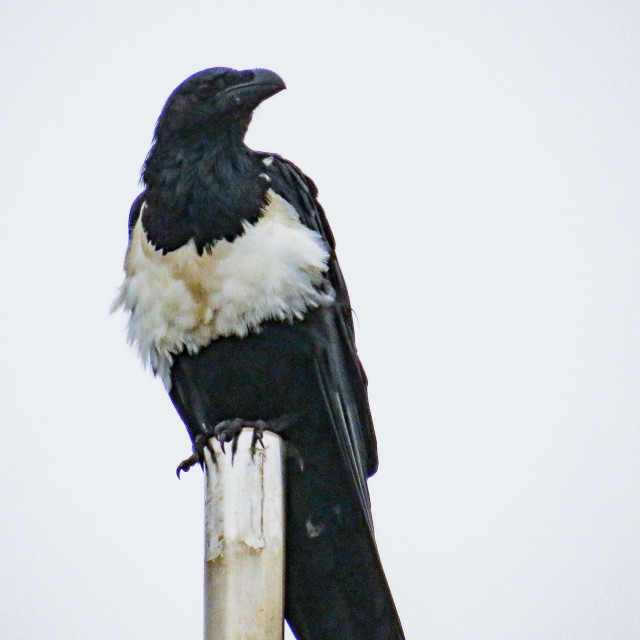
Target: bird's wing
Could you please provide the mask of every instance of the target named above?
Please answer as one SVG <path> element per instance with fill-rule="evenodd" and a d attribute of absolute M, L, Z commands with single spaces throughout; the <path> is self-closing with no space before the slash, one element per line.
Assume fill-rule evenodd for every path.
<path fill-rule="evenodd" d="M 145 199 L 146 192 L 142 191 L 136 198 L 133 203 L 131 207 L 129 216 L 128 225 L 129 236 L 130 236 L 135 226 L 140 215 L 141 209 Z"/>
<path fill-rule="evenodd" d="M 326 352 L 317 355 L 317 376 L 340 448 L 363 505 L 370 518 L 370 510 L 366 478 L 376 472 L 378 463 L 376 440 L 368 401 L 366 376 L 356 351 L 352 313 L 348 293 L 336 255 L 334 238 L 324 212 L 317 199 L 317 189 L 314 183 L 293 164 L 274 154 L 266 169 L 272 189 L 296 208 L 303 224 L 321 234 L 330 252 L 328 277 L 335 293 L 336 301 L 330 314 L 325 314 L 325 329 L 329 339 L 321 347 Z"/>

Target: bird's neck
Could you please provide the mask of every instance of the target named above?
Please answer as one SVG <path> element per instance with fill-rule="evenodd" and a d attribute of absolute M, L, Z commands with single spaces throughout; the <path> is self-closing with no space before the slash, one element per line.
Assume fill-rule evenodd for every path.
<path fill-rule="evenodd" d="M 180 193 L 193 186 L 184 183 L 204 178 L 206 182 L 224 182 L 232 176 L 241 176 L 251 168 L 251 152 L 244 143 L 243 139 L 229 132 L 216 135 L 199 134 L 192 136 L 176 134 L 156 140 L 146 160 L 142 176 L 148 190 L 170 190 L 174 188 Z M 198 189 L 204 185 L 198 184 Z"/>
<path fill-rule="evenodd" d="M 147 214 L 143 222 L 152 240 L 167 250 L 173 250 L 193 237 L 199 250 L 223 238 L 231 239 L 242 233 L 244 220 L 252 223 L 257 220 L 266 201 L 267 182 L 258 176 L 264 168 L 257 154 L 250 150 L 239 136 L 221 135 L 188 140 L 176 140 L 159 139 L 152 148 L 145 164 L 143 177 L 146 187 Z M 161 237 L 170 227 L 174 236 L 170 239 Z"/>

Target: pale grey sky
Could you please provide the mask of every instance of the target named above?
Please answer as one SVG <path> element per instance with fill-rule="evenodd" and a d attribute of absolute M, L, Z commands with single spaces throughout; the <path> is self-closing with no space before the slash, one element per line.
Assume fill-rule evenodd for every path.
<path fill-rule="evenodd" d="M 380 451 L 380 472 L 370 481 L 378 544 L 408 639 L 454 640 L 637 640 L 640 636 L 640 300 L 640 9 L 635 2 L 322 2 L 60 2 L 25 1 L 2 6 L 0 135 L 4 360 L 0 414 L 0 637 L 15 640 L 106 640 L 199 638 L 202 624 L 202 476 L 194 470 L 178 483 L 174 466 L 189 453 L 189 440 L 159 381 L 144 372 L 124 340 L 124 317 L 107 315 L 121 277 L 128 211 L 158 113 L 171 90 L 188 75 L 207 66 L 270 67 L 284 78 L 289 88 L 260 107 L 247 138 L 252 147 L 290 157 L 315 180 L 332 224 L 357 317 L 358 345 L 367 370 Z"/>

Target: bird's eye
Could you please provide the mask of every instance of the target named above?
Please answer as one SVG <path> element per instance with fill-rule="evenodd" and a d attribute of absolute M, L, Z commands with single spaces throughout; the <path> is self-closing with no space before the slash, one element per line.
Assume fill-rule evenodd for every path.
<path fill-rule="evenodd" d="M 197 95 L 202 98 L 206 98 L 210 96 L 214 89 L 211 83 L 201 83 L 197 88 Z"/>

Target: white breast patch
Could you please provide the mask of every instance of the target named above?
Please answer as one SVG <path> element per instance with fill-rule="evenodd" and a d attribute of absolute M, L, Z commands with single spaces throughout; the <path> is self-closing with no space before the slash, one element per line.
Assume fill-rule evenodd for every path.
<path fill-rule="evenodd" d="M 231 242 L 224 240 L 218 241 L 209 252 L 199 255 L 193 240 L 176 250 L 164 254 L 149 242 L 141 222 L 145 203 L 132 233 L 125 260 L 125 278 L 113 305 L 114 310 L 121 307 L 131 312 L 128 327 L 128 340 L 137 347 L 142 360 L 161 376 L 166 386 L 170 388 L 170 369 L 174 355 L 186 349 L 192 354 L 219 337 L 246 335 L 268 320 L 301 320 L 309 310 L 334 301 L 333 293 L 324 289 L 324 275 L 328 269 L 329 253 L 320 235 L 302 224 L 295 209 L 272 189 L 268 191 L 268 203 L 261 218 L 254 224 L 244 223 L 244 234 Z"/>

